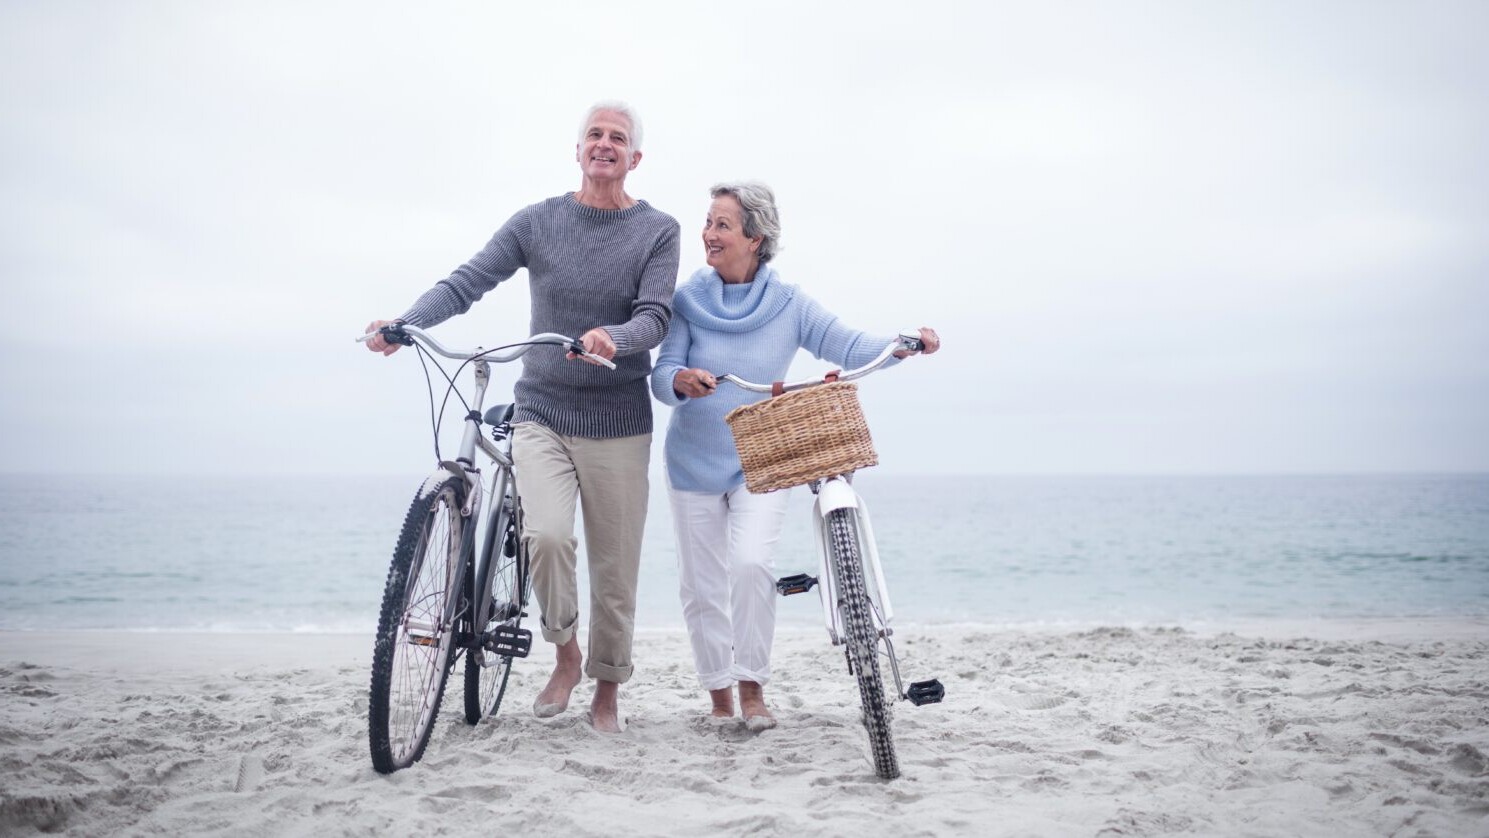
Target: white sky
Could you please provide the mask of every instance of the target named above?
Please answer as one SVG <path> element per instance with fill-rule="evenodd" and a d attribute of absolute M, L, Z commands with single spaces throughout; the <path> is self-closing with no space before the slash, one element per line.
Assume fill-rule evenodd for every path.
<path fill-rule="evenodd" d="M 584 3 L 16 2 L 0 1 L 0 312 L 1 471 L 421 472 L 430 461 L 423 376 L 411 352 L 381 360 L 351 342 L 371 318 L 392 316 L 469 256 L 520 206 L 578 187 L 573 147 L 579 116 L 597 98 L 629 99 L 645 117 L 645 159 L 627 186 L 682 222 L 684 278 L 703 262 L 697 235 L 713 181 L 757 177 L 776 188 L 785 230 L 778 268 L 854 326 L 882 332 L 929 323 L 944 335 L 945 351 L 864 382 L 865 400 L 885 471 L 1063 473 L 1489 470 L 1489 3 L 1319 3 Z M 496 344 L 526 334 L 527 291 L 522 273 L 437 333 L 452 344 Z"/>

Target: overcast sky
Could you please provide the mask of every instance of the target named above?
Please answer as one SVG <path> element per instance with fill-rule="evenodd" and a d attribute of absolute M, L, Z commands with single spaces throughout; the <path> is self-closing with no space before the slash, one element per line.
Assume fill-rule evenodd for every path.
<path fill-rule="evenodd" d="M 775 187 L 785 228 L 778 269 L 854 326 L 880 332 L 931 324 L 944 336 L 944 351 L 864 382 L 865 399 L 884 469 L 902 472 L 1163 473 L 1489 470 L 1489 3 L 1296 3 L 582 3 L 24 2 L 0 1 L 0 272 L 2 276 L 0 471 L 422 472 L 430 460 L 423 376 L 412 354 L 378 358 L 351 341 L 372 318 L 391 317 L 474 252 L 520 206 L 577 188 L 576 122 L 594 99 L 624 98 L 645 118 L 644 159 L 627 190 L 680 219 L 684 278 L 703 262 L 698 235 L 712 182 L 754 177 Z M 525 273 L 437 331 L 449 343 L 494 345 L 527 333 Z"/>

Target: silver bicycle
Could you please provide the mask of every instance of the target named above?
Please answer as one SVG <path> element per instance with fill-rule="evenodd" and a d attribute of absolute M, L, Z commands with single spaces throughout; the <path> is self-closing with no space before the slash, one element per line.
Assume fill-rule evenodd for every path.
<path fill-rule="evenodd" d="M 880 664 L 881 659 L 888 662 L 896 697 L 920 705 L 942 701 L 944 688 L 937 678 L 904 684 L 892 640 L 893 611 L 866 504 L 851 485 L 852 471 L 813 479 L 806 483 L 816 498 L 813 513 L 818 560 L 818 575 L 799 574 L 779 579 L 776 586 L 781 596 L 807 592 L 818 586 L 826 627 L 833 646 L 844 646 L 848 671 L 856 680 L 862 704 L 862 721 L 867 731 L 877 776 L 894 780 L 900 773 L 891 732 L 892 715 Z M 718 377 L 749 391 L 779 395 L 832 383 L 854 381 L 884 367 L 898 350 L 918 351 L 923 348 L 919 337 L 903 334 L 885 348 L 876 359 L 857 369 L 789 383 L 761 384 L 747 381 L 729 373 Z"/>
<path fill-rule="evenodd" d="M 373 654 L 369 706 L 369 740 L 374 769 L 389 774 L 420 760 L 427 746 L 449 675 L 459 657 L 464 654 L 464 720 L 471 725 L 498 712 L 514 659 L 528 656 L 532 633 L 521 625 L 531 588 L 529 557 L 521 539 L 523 512 L 511 456 L 511 422 L 515 404 L 499 404 L 481 412 L 489 380 L 489 364 L 511 362 L 535 347 L 552 345 L 614 368 L 610 361 L 589 353 L 573 338 L 546 332 L 498 349 L 448 350 L 419 328 L 393 323 L 378 330 L 389 342 L 415 347 L 428 375 L 430 360 L 448 381 L 444 405 L 454 393 L 466 407 L 463 437 L 453 460 L 440 457 L 438 437 L 443 408 L 433 418 L 437 467 L 417 491 L 402 525 L 385 585 Z M 456 390 L 456 380 L 468 366 L 474 377 L 474 389 L 468 400 Z M 462 362 L 453 376 L 445 372 L 433 355 Z"/>

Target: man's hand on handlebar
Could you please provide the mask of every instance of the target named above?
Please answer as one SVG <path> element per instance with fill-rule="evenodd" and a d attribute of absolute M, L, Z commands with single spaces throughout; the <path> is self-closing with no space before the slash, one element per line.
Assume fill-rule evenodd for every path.
<path fill-rule="evenodd" d="M 940 347 L 940 340 L 935 330 L 928 327 L 920 327 L 919 332 L 919 339 L 922 346 L 920 350 L 903 349 L 895 352 L 894 357 L 903 359 L 915 354 L 934 354 Z"/>
<path fill-rule="evenodd" d="M 579 341 L 586 351 L 593 354 L 609 360 L 615 357 L 616 347 L 610 334 L 602 327 L 595 327 L 584 334 Z M 571 351 L 565 356 L 569 359 L 581 359 L 588 363 L 604 366 L 597 361 Z"/>
<path fill-rule="evenodd" d="M 366 343 L 369 350 L 381 353 L 388 356 L 398 351 L 401 345 L 395 342 L 388 341 L 380 331 L 383 327 L 396 324 L 397 320 L 375 320 L 368 325 L 364 333 L 374 334 Z"/>

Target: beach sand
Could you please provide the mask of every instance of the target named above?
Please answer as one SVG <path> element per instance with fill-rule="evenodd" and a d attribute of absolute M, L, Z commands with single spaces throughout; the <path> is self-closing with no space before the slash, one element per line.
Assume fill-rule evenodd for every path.
<path fill-rule="evenodd" d="M 536 720 L 529 707 L 548 670 L 549 646 L 517 665 L 501 714 L 467 727 L 451 691 L 423 762 L 387 777 L 370 768 L 366 728 L 369 637 L 338 635 L 0 633 L 0 834 L 137 835 L 855 835 L 1320 835 L 1489 836 L 1489 620 L 1427 622 L 1258 624 L 1236 629 L 901 627 L 896 635 L 908 680 L 940 676 L 948 695 L 939 705 L 896 704 L 894 730 L 904 776 L 890 783 L 875 779 L 844 658 L 820 629 L 779 634 L 769 698 L 781 725 L 756 736 L 734 721 L 710 720 L 682 632 L 642 632 L 636 644 L 637 675 L 620 693 L 629 728 L 618 736 L 597 735 L 583 719 L 591 685 L 581 685 L 567 714 Z"/>

